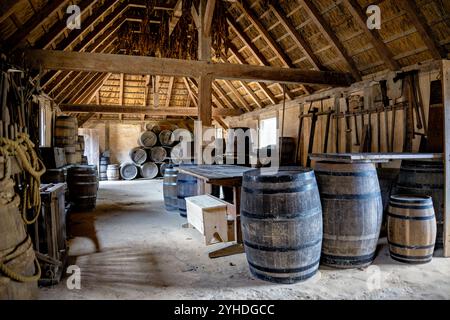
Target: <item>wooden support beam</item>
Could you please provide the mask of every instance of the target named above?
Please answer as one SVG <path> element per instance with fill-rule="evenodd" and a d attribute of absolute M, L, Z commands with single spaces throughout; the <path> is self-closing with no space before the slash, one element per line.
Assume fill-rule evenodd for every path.
<path fill-rule="evenodd" d="M 172 95 L 174 82 L 175 77 L 171 77 L 170 76 L 168 89 L 167 93 L 165 106 L 166 108 L 170 107 L 170 103 Z"/>
<path fill-rule="evenodd" d="M 63 8 L 70 0 L 59 0 L 57 1 L 50 1 L 41 9 L 30 18 L 22 27 L 9 37 L 7 39 L 5 47 L 11 52 L 23 43 L 28 36 L 35 30 L 39 27 L 43 25 L 47 18 Z"/>
<path fill-rule="evenodd" d="M 205 35 L 205 36 L 209 37 L 211 34 L 211 27 L 215 9 L 216 1 L 217 0 L 208 0 L 206 6 L 204 20 L 203 31 Z"/>
<path fill-rule="evenodd" d="M 399 3 L 401 7 L 405 10 L 408 17 L 410 21 L 414 26 L 423 41 L 427 47 L 430 51 L 434 59 L 440 59 L 446 57 L 446 53 L 440 45 L 433 36 L 433 32 L 427 23 L 426 19 L 421 12 L 420 8 L 416 5 L 415 1 L 407 0 L 400 0 Z"/>
<path fill-rule="evenodd" d="M 355 63 L 346 50 L 328 23 L 323 17 L 312 1 L 308 0 L 297 0 L 302 6 L 306 11 L 311 19 L 315 24 L 317 28 L 321 31 L 322 35 L 327 39 L 329 43 L 333 45 L 341 59 L 346 63 L 348 67 L 356 81 L 361 81 L 362 79 L 361 75 Z"/>
<path fill-rule="evenodd" d="M 155 108 L 148 106 L 144 107 L 137 105 L 117 106 L 119 105 L 106 105 L 84 104 L 61 104 L 60 106 L 61 110 L 65 112 L 86 113 L 92 113 L 90 112 L 109 114 L 145 114 L 151 116 L 190 116 L 194 117 L 198 116 L 198 108 L 176 108 L 172 107 L 168 108 Z M 214 108 L 216 109 L 212 109 L 212 116 L 220 116 L 224 117 L 231 116 L 237 116 L 242 114 L 242 111 L 238 110 Z"/>
<path fill-rule="evenodd" d="M 185 76 L 183 79 L 183 80 L 188 91 L 188 96 L 189 94 L 190 99 L 197 109 L 198 109 L 198 103 L 197 99 L 194 94 L 191 87 L 190 86 L 189 82 Z"/>
<path fill-rule="evenodd" d="M 153 87 L 152 85 L 153 91 L 153 106 L 155 107 L 159 107 L 159 98 L 160 80 L 160 76 L 158 75 L 152 77 L 153 83 Z"/>
<path fill-rule="evenodd" d="M 401 68 L 400 64 L 394 59 L 392 54 L 386 45 L 383 41 L 380 35 L 377 30 L 370 30 L 367 26 L 367 16 L 363 11 L 357 0 L 343 0 L 343 3 L 351 14 L 354 19 L 359 26 L 364 32 L 370 40 L 375 49 L 379 55 L 385 62 L 389 69 L 396 71 Z"/>
<path fill-rule="evenodd" d="M 292 24 L 289 20 L 286 14 L 278 3 L 276 5 L 272 4 L 268 4 L 277 18 L 286 30 L 296 44 L 304 53 L 306 57 L 313 67 L 314 69 L 319 70 L 325 70 L 321 63 L 314 53 L 311 47 L 296 28 Z"/>
<path fill-rule="evenodd" d="M 442 72 L 441 76 L 443 92 L 444 116 L 444 166 L 445 175 L 444 198 L 444 257 L 450 257 L 450 60 L 442 60 Z"/>
<path fill-rule="evenodd" d="M 222 117 L 214 117 L 214 119 L 224 130 L 228 130 L 229 129 L 228 125 L 224 122 Z"/>
<path fill-rule="evenodd" d="M 119 103 L 120 105 L 124 105 L 124 73 L 122 73 L 120 74 L 119 95 Z"/>
<path fill-rule="evenodd" d="M 199 84 L 198 88 L 199 94 L 199 104 L 198 109 L 199 115 L 199 119 L 202 123 L 203 126 L 210 127 L 212 124 L 212 83 L 213 79 L 211 75 L 206 75 L 199 78 Z"/>
<path fill-rule="evenodd" d="M 21 1 L 13 0 L 3 0 L 1 1 L 0 2 L 0 23 L 1 23 L 10 17 L 10 15 L 19 10 L 21 5 L 22 5 Z"/>
<path fill-rule="evenodd" d="M 241 81 L 257 81 L 287 83 L 304 83 L 331 86 L 348 86 L 354 81 L 350 74 L 335 72 L 307 70 L 246 65 L 215 63 L 210 63 L 203 61 L 198 61 L 123 55 L 113 54 L 70 52 L 47 50 L 28 50 L 25 61 L 32 67 L 45 69 L 77 71 L 140 74 L 155 74 L 169 76 L 177 76 L 198 78 L 205 75 L 211 75 L 217 79 L 233 79 Z"/>

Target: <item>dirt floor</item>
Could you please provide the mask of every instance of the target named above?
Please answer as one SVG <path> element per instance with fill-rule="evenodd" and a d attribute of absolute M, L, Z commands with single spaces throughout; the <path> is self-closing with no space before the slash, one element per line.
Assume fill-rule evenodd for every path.
<path fill-rule="evenodd" d="M 187 221 L 175 213 L 168 213 L 163 209 L 162 180 L 118 182 L 101 182 L 96 211 L 89 213 L 73 214 L 71 218 L 70 264 L 76 264 L 81 269 L 81 289 L 68 290 L 65 279 L 57 286 L 40 289 L 40 299 L 318 299 L 450 299 L 450 259 L 436 258 L 429 264 L 416 266 L 401 264 L 390 259 L 385 239 L 381 239 L 379 253 L 373 265 L 363 270 L 337 270 L 321 267 L 318 274 L 305 282 L 292 285 L 278 285 L 254 279 L 249 272 L 245 256 L 241 254 L 212 260 L 208 258 L 208 252 L 220 248 L 222 244 L 206 247 L 200 233 L 194 229 L 185 229 L 180 226 Z"/>

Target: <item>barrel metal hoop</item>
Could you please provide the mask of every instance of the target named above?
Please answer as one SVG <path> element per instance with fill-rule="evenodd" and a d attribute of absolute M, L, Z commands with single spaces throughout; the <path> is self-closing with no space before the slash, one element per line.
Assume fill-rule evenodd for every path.
<path fill-rule="evenodd" d="M 360 194 L 332 194 L 322 193 L 320 194 L 321 198 L 321 199 L 338 200 L 363 200 L 377 198 L 381 198 L 381 192 L 372 192 L 374 193 Z"/>
<path fill-rule="evenodd" d="M 272 252 L 284 252 L 297 251 L 308 248 L 316 246 L 320 244 L 321 244 L 322 240 L 320 237 L 318 240 L 294 247 L 284 247 L 266 246 L 252 243 L 245 240 L 244 241 L 244 245 L 250 248 L 263 251 Z"/>
<path fill-rule="evenodd" d="M 420 221 L 431 220 L 435 219 L 435 215 L 429 216 L 419 216 L 415 217 L 411 216 L 404 216 L 395 214 L 388 212 L 387 215 L 389 217 L 395 218 L 403 220 L 416 220 Z M 432 206 L 429 208 L 433 208 Z"/>
<path fill-rule="evenodd" d="M 320 207 L 319 208 L 315 208 L 307 211 L 299 212 L 290 214 L 280 215 L 266 213 L 258 214 L 254 214 L 247 211 L 241 209 L 241 216 L 251 219 L 266 220 L 272 219 L 277 220 L 282 220 L 298 218 L 309 218 L 317 214 L 322 213 L 322 211 Z"/>
<path fill-rule="evenodd" d="M 272 183 L 278 183 L 295 182 L 299 182 L 314 179 L 316 177 L 313 170 L 305 172 L 299 172 L 295 175 L 281 175 L 281 176 L 266 174 L 268 175 L 256 175 L 244 174 L 243 181 L 245 182 L 249 182 Z M 283 170 L 278 171 L 283 173 Z M 292 172 L 296 172 L 293 169 Z M 255 169 L 258 170 L 260 169 Z"/>
<path fill-rule="evenodd" d="M 377 172 L 374 170 L 363 171 L 357 172 L 337 172 L 325 171 L 315 170 L 316 175 L 321 176 L 319 175 L 328 176 L 336 176 L 340 177 L 344 176 L 355 177 L 377 177 Z"/>
<path fill-rule="evenodd" d="M 411 256 L 403 255 L 391 252 L 390 253 L 392 257 L 395 256 L 396 258 L 403 259 L 418 259 L 416 260 L 428 259 L 432 258 L 433 254 L 426 255 L 420 256 Z"/>
<path fill-rule="evenodd" d="M 409 249 L 413 250 L 417 249 L 418 250 L 425 249 L 429 249 L 434 248 L 435 244 L 427 245 L 404 245 L 392 242 L 388 240 L 388 244 L 392 246 L 404 249 Z"/>
<path fill-rule="evenodd" d="M 391 201 L 399 203 L 414 204 L 432 204 L 432 202 L 431 197 L 428 197 L 428 196 L 423 199 L 413 199 L 415 200 L 408 199 L 410 200 L 398 198 L 397 197 L 403 196 L 401 195 L 394 195 L 390 197 L 390 199 Z"/>
<path fill-rule="evenodd" d="M 349 262 L 343 264 L 349 264 L 356 263 L 356 264 L 363 263 L 372 262 L 375 256 L 375 252 L 372 253 L 367 255 L 355 256 L 340 256 L 324 254 L 322 251 L 322 259 L 325 260 L 331 261 L 336 264 L 342 264 L 342 262 Z"/>
<path fill-rule="evenodd" d="M 301 267 L 295 268 L 270 268 L 257 265 L 249 260 L 248 261 L 249 265 L 254 268 L 261 271 L 265 272 L 274 273 L 281 273 L 279 274 L 288 273 L 294 273 L 303 272 L 315 267 L 320 263 L 320 259 L 318 259 L 318 260 L 309 265 Z"/>
<path fill-rule="evenodd" d="M 298 187 L 287 188 L 278 190 L 264 189 L 251 189 L 247 187 L 243 187 L 244 192 L 251 194 L 277 194 L 294 193 L 308 191 L 313 189 L 317 187 L 317 183 L 313 182 L 312 183 Z"/>

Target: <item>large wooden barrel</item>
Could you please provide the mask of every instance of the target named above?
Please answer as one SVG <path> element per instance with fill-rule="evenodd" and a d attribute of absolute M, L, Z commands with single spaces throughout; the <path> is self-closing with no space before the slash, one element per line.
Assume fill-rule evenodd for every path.
<path fill-rule="evenodd" d="M 443 228 L 444 218 L 444 169 L 443 162 L 437 161 L 409 161 L 403 160 L 401 166 L 399 176 L 396 188 L 396 193 L 400 194 L 423 195 L 429 196 L 432 198 L 437 224 L 437 233 L 435 247 L 438 249 L 443 247 L 443 236 L 444 232 Z"/>
<path fill-rule="evenodd" d="M 135 164 L 140 165 L 144 164 L 147 160 L 147 153 L 145 149 L 139 147 L 135 147 L 137 148 L 133 148 L 130 152 L 129 155 L 131 159 Z"/>
<path fill-rule="evenodd" d="M 55 142 L 56 146 L 62 146 L 69 144 L 75 144 L 78 139 L 78 135 L 77 131 L 78 129 L 78 125 L 77 118 L 69 116 L 57 116 L 55 123 Z"/>
<path fill-rule="evenodd" d="M 110 181 L 116 181 L 120 179 L 120 171 L 119 173 L 120 166 L 117 164 L 111 164 L 107 166 L 107 179 Z"/>
<path fill-rule="evenodd" d="M 177 185 L 177 180 L 178 170 L 176 166 L 172 165 L 167 165 L 164 171 L 163 186 L 163 191 L 165 207 L 167 211 L 177 211 L 178 209 Z"/>
<path fill-rule="evenodd" d="M 139 145 L 143 147 L 153 147 L 158 141 L 157 135 L 154 132 L 150 131 L 145 131 L 141 133 L 138 140 Z"/>
<path fill-rule="evenodd" d="M 434 250 L 436 235 L 436 220 L 432 201 L 431 197 L 426 196 L 408 195 L 392 195 L 390 199 L 388 213 L 388 239 L 390 254 L 393 259 L 401 262 L 413 264 L 418 264 L 431 262 Z"/>
<path fill-rule="evenodd" d="M 182 217 L 187 217 L 186 201 L 185 200 L 186 197 L 190 197 L 198 195 L 198 191 L 197 178 L 190 175 L 179 172 L 177 176 L 177 188 L 178 208 L 179 212 Z M 187 168 L 195 165 L 183 164 L 178 168 Z"/>
<path fill-rule="evenodd" d="M 322 264 L 338 268 L 358 268 L 370 265 L 374 259 L 382 221 L 383 208 L 377 172 L 373 163 L 360 163 L 348 164 L 319 162 L 314 166 L 320 192 L 323 213 L 324 229 L 322 252 Z"/>
<path fill-rule="evenodd" d="M 322 240 L 322 213 L 319 193 L 313 169 L 302 169 L 283 167 L 274 175 L 266 175 L 259 169 L 249 171 L 244 174 L 243 180 L 241 202 L 241 218 L 244 246 L 251 273 L 259 279 L 279 283 L 295 283 L 312 277 L 317 271 L 319 266 Z"/>
<path fill-rule="evenodd" d="M 133 163 L 123 163 L 120 167 L 120 173 L 121 177 L 125 180 L 131 180 L 135 179 L 138 175 L 138 170 L 137 166 Z"/>
<path fill-rule="evenodd" d="M 167 156 L 167 152 L 165 148 L 158 146 L 150 149 L 150 156 L 153 162 L 159 163 L 164 161 L 165 160 Z"/>
<path fill-rule="evenodd" d="M 172 139 L 172 131 L 168 130 L 162 130 L 159 134 L 159 140 L 161 144 L 161 145 L 165 146 L 169 146 L 173 145 L 174 141 Z"/>
<path fill-rule="evenodd" d="M 67 173 L 67 182 L 69 193 L 69 198 L 75 210 L 80 211 L 91 210 L 95 208 L 98 188 L 98 180 L 96 166 L 80 165 L 68 168 Z"/>
<path fill-rule="evenodd" d="M 157 177 L 159 170 L 158 166 L 155 163 L 151 162 L 147 162 L 139 167 L 140 173 L 143 178 L 150 179 Z"/>

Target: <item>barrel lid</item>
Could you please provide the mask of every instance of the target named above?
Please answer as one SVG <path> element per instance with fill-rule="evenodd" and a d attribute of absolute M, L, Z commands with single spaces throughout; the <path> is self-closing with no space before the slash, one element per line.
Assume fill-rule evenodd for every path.
<path fill-rule="evenodd" d="M 289 182 L 293 181 L 309 179 L 314 178 L 314 173 L 313 169 L 309 168 L 295 167 L 279 167 L 281 168 L 271 170 L 270 168 L 264 168 L 260 169 L 250 170 L 244 173 L 244 181 L 272 182 Z"/>

